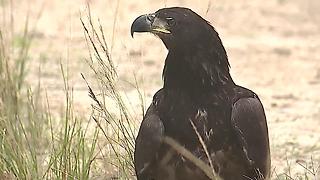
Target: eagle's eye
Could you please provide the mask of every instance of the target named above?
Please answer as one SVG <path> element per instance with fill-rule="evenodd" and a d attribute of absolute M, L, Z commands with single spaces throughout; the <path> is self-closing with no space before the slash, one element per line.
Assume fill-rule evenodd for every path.
<path fill-rule="evenodd" d="M 171 17 L 167 17 L 166 20 L 168 25 L 171 26 L 171 27 L 175 25 L 175 21 L 174 18 Z"/>

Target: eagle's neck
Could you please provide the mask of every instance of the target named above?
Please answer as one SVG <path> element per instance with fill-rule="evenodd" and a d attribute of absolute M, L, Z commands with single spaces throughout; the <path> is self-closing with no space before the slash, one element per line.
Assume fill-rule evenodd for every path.
<path fill-rule="evenodd" d="M 194 49 L 190 50 L 182 49 L 181 50 L 177 49 L 170 51 L 170 49 L 165 62 L 165 66 L 163 71 L 164 87 L 165 90 L 175 90 L 195 94 L 211 92 L 230 84 L 234 84 L 234 83 L 229 72 L 229 65 L 226 53 L 222 45 L 223 50 L 211 49 Z"/>

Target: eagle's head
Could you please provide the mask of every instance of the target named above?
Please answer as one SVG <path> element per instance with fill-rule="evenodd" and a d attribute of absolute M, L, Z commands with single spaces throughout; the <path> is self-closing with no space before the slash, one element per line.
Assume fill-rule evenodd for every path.
<path fill-rule="evenodd" d="M 165 67 L 163 73 L 165 87 L 177 86 L 185 88 L 194 89 L 194 88 L 203 89 L 214 88 L 219 85 L 223 85 L 227 83 L 233 83 L 232 79 L 229 73 L 229 63 L 225 49 L 218 34 L 210 23 L 188 8 L 178 7 L 173 7 L 169 8 L 164 8 L 150 14 L 142 15 L 135 19 L 131 27 L 131 36 L 135 32 L 150 32 L 156 35 L 162 40 L 169 52 L 166 59 Z"/>
<path fill-rule="evenodd" d="M 191 10 L 187 8 L 179 7 L 172 7 L 170 8 L 164 8 L 159 10 L 154 13 L 142 15 L 135 19 L 131 27 L 131 35 L 133 36 L 134 32 L 150 32 L 154 34 L 160 38 L 164 43 L 166 47 L 170 50 L 179 46 L 179 49 L 185 45 L 195 45 L 200 42 L 204 43 L 208 43 L 210 39 L 212 40 L 213 38 L 217 40 L 218 34 L 210 24 L 204 19 L 196 13 Z"/>

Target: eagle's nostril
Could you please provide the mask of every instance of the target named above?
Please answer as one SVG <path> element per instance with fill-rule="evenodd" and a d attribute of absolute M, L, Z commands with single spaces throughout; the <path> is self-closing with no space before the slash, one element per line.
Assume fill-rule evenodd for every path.
<path fill-rule="evenodd" d="M 148 21 L 153 22 L 155 18 L 155 15 L 154 14 L 150 14 L 146 16 Z"/>

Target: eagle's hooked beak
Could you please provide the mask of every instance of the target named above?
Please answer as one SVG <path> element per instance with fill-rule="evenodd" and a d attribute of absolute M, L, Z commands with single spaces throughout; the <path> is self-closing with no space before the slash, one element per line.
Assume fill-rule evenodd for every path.
<path fill-rule="evenodd" d="M 169 34 L 171 33 L 169 29 L 168 30 L 168 26 L 167 22 L 155 16 L 155 14 L 145 14 L 147 15 L 142 15 L 135 19 L 131 27 L 131 36 L 133 37 L 134 32 L 149 32 L 157 34 L 162 33 Z"/>

